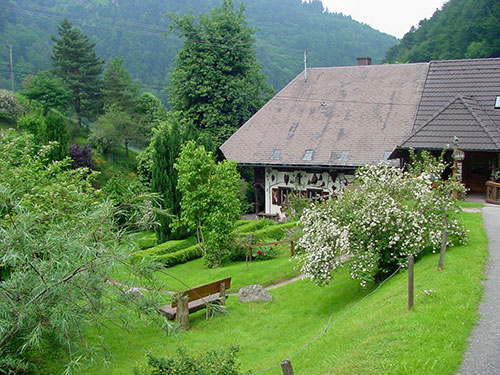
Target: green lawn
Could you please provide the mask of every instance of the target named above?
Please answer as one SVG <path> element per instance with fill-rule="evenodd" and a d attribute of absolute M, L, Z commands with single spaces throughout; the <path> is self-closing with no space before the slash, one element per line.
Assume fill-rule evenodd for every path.
<path fill-rule="evenodd" d="M 238 344 L 241 350 L 239 356 L 243 369 L 254 372 L 271 366 L 276 366 L 263 374 L 281 374 L 280 361 L 293 355 L 292 363 L 295 374 L 452 374 L 458 369 L 466 346 L 466 340 L 478 316 L 476 311 L 482 292 L 481 282 L 487 253 L 487 241 L 480 214 L 463 213 L 471 238 L 469 245 L 453 247 L 447 252 L 444 271 L 436 272 L 438 254 L 428 254 L 417 259 L 415 270 L 415 307 L 410 312 L 407 308 L 407 272 L 403 271 L 393 277 L 378 290 L 356 306 L 374 287 L 364 291 L 356 281 L 351 280 L 346 270 L 337 273 L 329 286 L 319 288 L 307 280 L 298 281 L 270 291 L 275 300 L 268 303 L 241 304 L 234 295 L 229 297 L 226 316 L 206 320 L 202 311 L 190 316 L 191 330 L 169 338 L 161 329 L 144 325 L 131 314 L 129 332 L 111 329 L 99 332 L 112 355 L 110 366 L 99 365 L 82 370 L 79 374 L 133 374 L 133 367 L 145 365 L 147 350 L 158 356 L 172 355 L 179 346 L 201 351 L 218 346 Z M 204 269 L 201 259 L 174 267 L 167 271 L 192 287 L 227 276 L 233 276 L 232 290 L 253 283 L 268 284 L 297 274 L 283 249 L 283 255 L 277 259 L 250 263 L 248 272 L 244 261 L 213 270 Z M 300 352 L 301 347 L 311 342 L 324 328 L 331 316 L 333 321 L 326 334 Z"/>

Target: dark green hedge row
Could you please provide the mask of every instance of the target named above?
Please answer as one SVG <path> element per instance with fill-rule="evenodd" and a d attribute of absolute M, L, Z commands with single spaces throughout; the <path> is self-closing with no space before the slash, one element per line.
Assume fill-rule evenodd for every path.
<path fill-rule="evenodd" d="M 144 256 L 157 256 L 170 253 L 176 252 L 183 249 L 190 247 L 197 243 L 197 240 L 195 236 L 192 236 L 185 239 L 179 240 L 172 240 L 136 253 L 135 256 L 143 257 Z"/>
<path fill-rule="evenodd" d="M 289 223 L 278 224 L 266 227 L 262 229 L 258 230 L 254 232 L 242 233 L 238 234 L 245 235 L 253 235 L 252 243 L 256 243 L 261 242 L 268 239 L 279 240 L 283 239 L 284 236 L 287 231 L 296 226 L 296 222 L 287 222 Z"/>
<path fill-rule="evenodd" d="M 233 233 L 241 234 L 245 233 L 246 234 L 250 232 L 254 232 L 261 229 L 271 226 L 275 225 L 274 224 L 271 220 L 267 219 L 261 219 L 259 220 L 251 220 L 245 221 L 241 224 L 240 225 L 236 225 L 233 231 Z"/>
<path fill-rule="evenodd" d="M 196 245 L 174 252 L 156 256 L 153 257 L 155 261 L 162 263 L 167 267 L 170 267 L 179 264 L 185 263 L 192 260 L 200 258 L 203 256 L 202 252 L 197 243 Z"/>
<path fill-rule="evenodd" d="M 138 252 L 134 256 L 136 260 L 144 257 L 149 257 L 169 267 L 187 262 L 202 257 L 202 252 L 197 243 L 196 237 L 193 236 L 183 240 L 178 240 L 168 241 L 160 245 Z M 244 229 L 253 228 L 255 229 L 244 232 L 237 231 L 236 234 L 244 236 L 253 235 L 253 243 L 264 242 L 270 239 L 275 240 L 281 240 L 287 231 L 295 226 L 295 222 L 286 223 L 273 225 L 273 222 L 265 221 L 255 221 L 241 224 L 237 229 Z M 257 230 L 254 228 L 262 228 Z"/>
<path fill-rule="evenodd" d="M 157 245 L 157 241 L 156 236 L 153 232 L 153 234 L 146 236 L 137 240 L 137 243 L 141 250 L 143 250 L 148 249 Z"/>

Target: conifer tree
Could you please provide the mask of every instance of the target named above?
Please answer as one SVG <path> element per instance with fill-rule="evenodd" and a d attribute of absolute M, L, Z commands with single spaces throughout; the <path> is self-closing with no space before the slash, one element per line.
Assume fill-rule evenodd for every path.
<path fill-rule="evenodd" d="M 72 26 L 68 19 L 63 19 L 58 27 L 59 38 L 52 38 L 53 42 L 53 59 L 54 73 L 65 81 L 72 93 L 71 100 L 76 113 L 78 126 L 82 126 L 82 117 L 93 118 L 96 113 L 99 112 L 101 105 L 101 83 L 99 77 L 103 70 L 103 62 L 96 54 L 94 50 L 94 44 L 90 42 L 88 37 L 80 31 L 80 29 Z"/>
<path fill-rule="evenodd" d="M 44 130 L 43 134 L 45 142 L 49 142 L 56 141 L 57 145 L 53 147 L 53 148 L 49 156 L 50 160 L 61 160 L 68 155 L 68 133 L 66 127 L 66 120 L 61 114 L 54 110 L 52 110 L 44 117 Z"/>
<path fill-rule="evenodd" d="M 152 166 L 151 191 L 159 194 L 162 199 L 161 208 L 169 211 L 172 216 L 158 215 L 157 220 L 160 224 L 155 230 L 158 243 L 162 243 L 169 239 L 177 237 L 183 234 L 182 228 L 174 232 L 170 226 L 175 218 L 180 216 L 180 206 L 181 196 L 177 189 L 177 172 L 174 168 L 174 164 L 180 152 L 183 139 L 179 125 L 177 121 L 172 114 L 167 121 L 161 123 L 151 142 L 152 148 Z"/>
<path fill-rule="evenodd" d="M 108 62 L 103 75 L 103 97 L 105 105 L 115 105 L 124 110 L 130 113 L 134 110 L 137 103 L 137 92 L 138 88 L 127 69 L 123 65 L 123 58 L 111 58 Z"/>

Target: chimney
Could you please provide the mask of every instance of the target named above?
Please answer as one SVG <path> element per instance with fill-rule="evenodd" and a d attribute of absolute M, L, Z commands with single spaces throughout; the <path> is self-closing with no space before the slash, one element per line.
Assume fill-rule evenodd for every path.
<path fill-rule="evenodd" d="M 371 58 L 367 57 L 363 57 L 361 58 L 357 58 L 357 66 L 362 66 L 371 65 Z"/>

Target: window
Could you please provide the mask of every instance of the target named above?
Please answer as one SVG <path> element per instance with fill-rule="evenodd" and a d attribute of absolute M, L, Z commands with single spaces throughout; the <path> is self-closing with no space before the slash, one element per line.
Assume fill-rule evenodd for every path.
<path fill-rule="evenodd" d="M 314 150 L 306 150 L 304 155 L 302 159 L 302 160 L 307 161 L 312 161 L 313 159 L 314 154 Z"/>
<path fill-rule="evenodd" d="M 272 154 L 270 158 L 272 160 L 279 160 L 280 158 L 281 153 L 281 149 L 275 149 Z"/>
<path fill-rule="evenodd" d="M 330 162 L 337 162 L 339 161 L 344 162 L 348 161 L 349 157 L 349 152 L 347 151 L 343 151 L 341 152 L 331 152 L 330 158 Z"/>
<path fill-rule="evenodd" d="M 317 200 L 321 198 L 323 194 L 323 190 L 315 189 L 307 189 L 307 198 L 313 200 Z"/>
<path fill-rule="evenodd" d="M 495 105 L 495 109 L 500 109 L 500 96 L 497 96 L 496 99 Z"/>
<path fill-rule="evenodd" d="M 291 188 L 287 188 L 279 187 L 280 188 L 276 188 L 272 189 L 272 204 L 275 205 L 283 205 L 288 203 L 288 197 L 291 192 Z"/>

